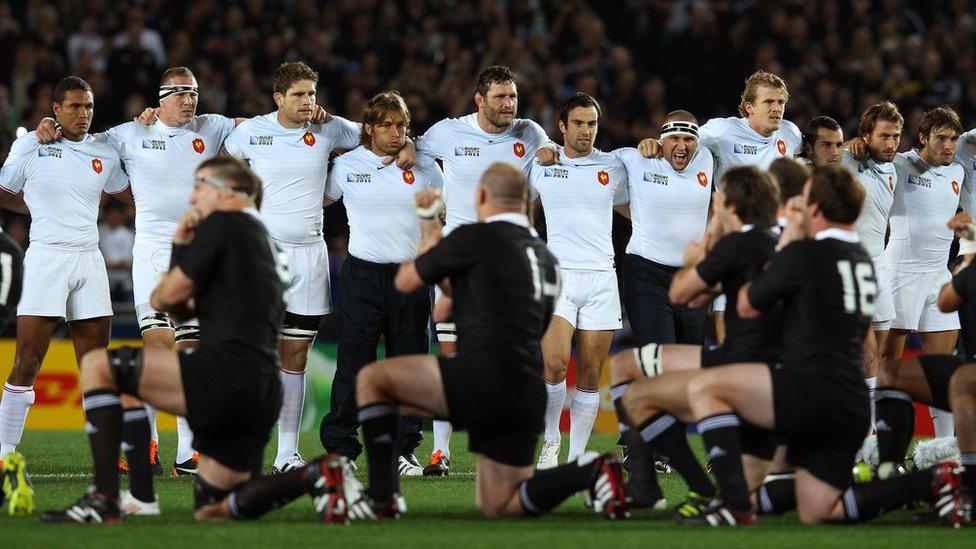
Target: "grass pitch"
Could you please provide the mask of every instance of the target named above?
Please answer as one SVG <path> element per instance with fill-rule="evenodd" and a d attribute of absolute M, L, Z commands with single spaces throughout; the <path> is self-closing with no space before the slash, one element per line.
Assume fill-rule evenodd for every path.
<path fill-rule="evenodd" d="M 759 527 L 735 530 L 683 527 L 664 517 L 638 510 L 630 521 L 608 521 L 583 508 L 582 496 L 571 498 L 550 515 L 539 519 L 484 520 L 474 505 L 474 460 L 464 449 L 467 441 L 463 433 L 455 433 L 453 443 L 452 476 L 443 479 L 413 478 L 403 480 L 402 487 L 409 510 L 398 522 L 356 523 L 349 526 L 329 526 L 318 523 L 309 498 L 303 498 L 258 520 L 250 523 L 196 524 L 192 518 L 191 478 L 156 477 L 163 515 L 159 517 L 134 517 L 121 526 L 42 525 L 36 516 L 22 517 L 0 516 L 0 548 L 40 547 L 232 547 L 251 548 L 317 546 L 344 547 L 396 546 L 434 549 L 490 547 L 719 547 L 914 547 L 976 547 L 976 526 L 954 532 L 940 524 L 912 524 L 909 511 L 894 512 L 866 526 L 801 526 L 794 515 L 761 519 Z M 37 511 L 66 506 L 82 495 L 90 481 L 90 457 L 86 435 L 80 431 L 35 431 L 26 433 L 19 449 L 26 455 L 36 494 Z M 670 502 L 677 503 L 685 495 L 685 487 L 676 475 L 662 475 L 662 484 Z M 303 433 L 301 451 L 308 459 L 322 452 L 316 433 Z M 175 433 L 161 433 L 161 459 L 165 465 L 172 462 L 175 445 Z M 590 443 L 591 450 L 612 450 L 616 436 L 594 435 Z M 417 456 L 423 461 L 429 454 L 432 437 L 428 435 Z M 361 474 L 365 476 L 365 459 L 359 461 Z M 700 451 L 696 436 L 691 443 Z M 274 458 L 270 452 L 266 464 Z"/>

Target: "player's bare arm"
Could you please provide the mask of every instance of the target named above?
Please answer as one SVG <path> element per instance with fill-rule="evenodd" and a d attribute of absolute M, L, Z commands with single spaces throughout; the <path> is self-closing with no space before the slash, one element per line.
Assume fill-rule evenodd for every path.
<path fill-rule="evenodd" d="M 20 214 L 29 215 L 30 213 L 25 202 L 23 197 L 24 195 L 23 190 L 17 193 L 13 193 L 0 187 L 0 204 L 3 208 Z"/>
<path fill-rule="evenodd" d="M 440 191 L 436 189 L 428 189 L 415 194 L 415 209 L 420 220 L 422 233 L 418 249 L 418 257 L 437 245 L 441 238 L 441 229 L 439 217 L 444 206 Z M 408 261 L 400 266 L 394 282 L 396 289 L 402 293 L 410 293 L 423 288 L 426 284 L 419 274 L 413 261 Z M 449 296 L 449 288 L 442 282 L 442 288 Z"/>

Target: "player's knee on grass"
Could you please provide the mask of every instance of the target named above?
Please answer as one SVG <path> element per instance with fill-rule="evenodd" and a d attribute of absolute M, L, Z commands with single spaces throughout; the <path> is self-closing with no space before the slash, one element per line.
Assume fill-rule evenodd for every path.
<path fill-rule="evenodd" d="M 222 503 L 227 497 L 232 490 L 224 490 L 212 485 L 198 475 L 193 478 L 195 478 L 193 491 L 194 499 L 195 518 L 198 520 L 205 520 L 207 518 L 203 512 L 208 507 Z"/>

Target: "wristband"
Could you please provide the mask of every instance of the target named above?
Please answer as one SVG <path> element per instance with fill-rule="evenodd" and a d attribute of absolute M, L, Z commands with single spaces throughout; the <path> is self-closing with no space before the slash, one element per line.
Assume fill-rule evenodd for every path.
<path fill-rule="evenodd" d="M 426 208 L 415 205 L 415 212 L 421 219 L 428 220 L 433 220 L 438 217 L 444 206 L 444 202 L 441 198 L 437 198 Z"/>
<path fill-rule="evenodd" d="M 60 131 L 63 135 L 63 128 L 61 124 L 57 122 L 56 122 L 54 127 L 54 131 L 56 132 Z"/>

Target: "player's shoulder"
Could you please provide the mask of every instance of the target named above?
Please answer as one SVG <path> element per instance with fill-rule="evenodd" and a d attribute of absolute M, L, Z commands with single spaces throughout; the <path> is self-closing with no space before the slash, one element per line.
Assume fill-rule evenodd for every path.
<path fill-rule="evenodd" d="M 803 143 L 802 133 L 798 126 L 791 121 L 787 120 L 783 120 L 779 129 L 780 133 L 785 135 L 793 139 L 797 142 Z"/>
<path fill-rule="evenodd" d="M 200 130 L 223 126 L 233 122 L 234 120 L 223 115 L 214 113 L 206 113 L 204 114 L 196 115 L 191 123 L 195 130 Z"/>
<path fill-rule="evenodd" d="M 636 147 L 622 147 L 613 150 L 610 153 L 625 163 L 643 158 Z"/>
<path fill-rule="evenodd" d="M 318 134 L 338 133 L 351 126 L 358 124 L 344 117 L 333 114 L 331 120 L 323 124 L 310 124 L 310 132 Z"/>
<path fill-rule="evenodd" d="M 100 138 L 94 134 L 88 134 L 82 144 L 81 148 L 109 159 L 121 160 L 118 149 L 106 140 Z"/>
<path fill-rule="evenodd" d="M 536 143 L 541 144 L 550 140 L 543 127 L 533 120 L 529 119 L 516 118 L 513 122 L 513 135 L 521 138 L 534 140 Z"/>
<path fill-rule="evenodd" d="M 699 129 L 707 132 L 717 137 L 720 136 L 730 129 L 737 128 L 740 124 L 741 119 L 738 117 L 716 117 L 710 119 L 704 124 Z"/>
<path fill-rule="evenodd" d="M 592 157 L 595 162 L 604 166 L 610 169 L 624 169 L 623 161 L 613 152 L 609 152 L 594 148 L 593 150 Z"/>
<path fill-rule="evenodd" d="M 14 141 L 11 146 L 10 155 L 17 153 L 23 154 L 38 149 L 41 145 L 37 140 L 36 135 L 36 131 L 32 131 L 26 133 Z"/>

